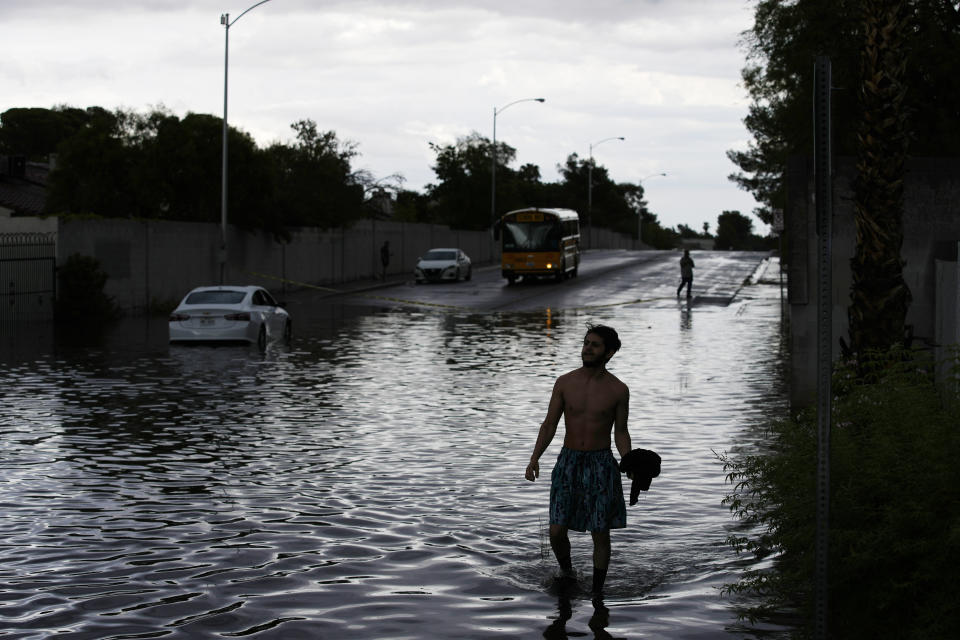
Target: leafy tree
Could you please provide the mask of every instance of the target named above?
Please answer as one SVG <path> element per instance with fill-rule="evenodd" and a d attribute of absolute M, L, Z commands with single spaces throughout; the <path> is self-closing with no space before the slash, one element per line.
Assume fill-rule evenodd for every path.
<path fill-rule="evenodd" d="M 403 189 L 396 193 L 394 207 L 394 219 L 405 222 L 422 223 L 436 223 L 436 208 L 430 206 L 429 196 L 415 191 Z"/>
<path fill-rule="evenodd" d="M 159 108 L 144 115 L 122 111 L 110 112 L 97 107 L 86 109 L 87 121 L 74 134 L 59 143 L 57 169 L 51 173 L 48 209 L 51 213 L 91 213 L 106 217 L 167 219 L 201 222 L 219 222 L 221 214 L 222 120 L 210 115 L 190 114 L 181 119 Z M 243 228 L 270 227 L 263 213 L 268 211 L 264 176 L 268 175 L 263 156 L 250 136 L 231 128 L 229 132 L 229 221 Z"/>
<path fill-rule="evenodd" d="M 113 113 L 100 109 L 94 112 L 92 108 L 87 110 L 91 117 L 71 136 L 59 144 L 57 169 L 50 174 L 47 210 L 51 213 L 91 213 L 109 217 L 128 217 L 135 215 L 134 196 L 130 188 L 132 168 L 137 162 L 123 140 L 125 113 Z"/>
<path fill-rule="evenodd" d="M 643 186 L 629 183 L 617 184 L 610 178 L 607 170 L 604 166 L 594 164 L 591 172 L 589 159 L 582 159 L 574 152 L 568 156 L 564 165 L 558 165 L 557 169 L 562 176 L 563 206 L 574 209 L 581 213 L 582 220 L 595 226 L 635 235 L 637 224 L 637 217 L 645 208 L 646 204 L 643 200 Z M 588 185 L 591 178 L 593 183 L 592 191 L 588 194 Z"/>
<path fill-rule="evenodd" d="M 427 191 L 432 205 L 430 219 L 444 222 L 456 227 L 482 229 L 490 224 L 490 141 L 475 132 L 451 145 L 430 145 L 438 157 L 433 168 L 439 182 L 428 186 Z M 497 214 L 528 206 L 569 208 L 578 212 L 585 222 L 588 200 L 587 185 L 589 165 L 575 153 L 568 156 L 565 163 L 557 166 L 562 178 L 559 183 L 543 183 L 539 167 L 528 163 L 515 171 L 508 166 L 516 156 L 515 148 L 498 141 L 496 187 Z M 637 224 L 637 216 L 646 211 L 642 186 L 628 183 L 618 184 L 612 181 L 603 166 L 593 167 L 593 224 L 635 235 Z M 655 218 L 649 221 L 656 224 Z"/>
<path fill-rule="evenodd" d="M 290 126 L 296 131 L 296 142 L 292 145 L 274 144 L 267 151 L 272 165 L 274 201 L 271 207 L 275 213 L 274 226 L 317 226 L 325 228 L 344 226 L 363 216 L 364 187 L 355 179 L 349 162 L 357 155 L 356 146 L 353 142 L 340 142 L 333 131 L 319 132 L 314 121 L 308 119 L 296 122 Z M 262 225 L 271 221 L 260 219 Z"/>
<path fill-rule="evenodd" d="M 153 218 L 203 222 L 219 222 L 221 217 L 222 147 L 222 119 L 210 115 L 189 113 L 182 120 L 171 114 L 155 111 L 148 115 L 131 144 L 138 150 L 140 159 L 138 192 L 146 195 L 138 208 L 138 215 Z M 265 161 L 250 135 L 228 128 L 228 222 L 249 230 L 259 226 L 260 218 L 268 202 L 264 183 Z"/>
<path fill-rule="evenodd" d="M 490 201 L 491 193 L 491 154 L 492 142 L 478 133 L 474 132 L 469 135 L 457 139 L 456 143 L 442 146 L 431 143 L 430 148 L 437 154 L 433 168 L 439 183 L 428 185 L 427 192 L 435 204 L 437 218 L 455 227 L 467 229 L 480 229 L 489 228 L 491 221 Z M 517 202 L 514 172 L 506 166 L 515 158 L 516 150 L 503 142 L 497 142 L 497 213 L 515 208 Z"/>
<path fill-rule="evenodd" d="M 757 3 L 753 28 L 744 34 L 744 43 L 747 48 L 747 64 L 742 73 L 743 82 L 752 101 L 744 123 L 754 137 L 747 151 L 729 151 L 728 156 L 742 171 L 729 177 L 752 194 L 761 205 L 756 214 L 766 223 L 772 222 L 774 210 L 785 208 L 783 174 L 787 158 L 791 154 L 812 154 L 812 130 L 811 117 L 813 60 L 817 54 L 830 55 L 834 60 L 834 85 L 842 87 L 851 87 L 856 75 L 850 61 L 855 59 L 856 47 L 850 35 L 850 27 L 856 24 L 851 15 L 858 0 L 808 0 L 802 3 L 783 0 L 761 0 Z M 839 91 L 835 93 L 833 116 L 837 124 L 852 122 L 849 91 Z M 836 151 L 841 152 L 853 148 L 842 124 L 834 127 Z"/>
<path fill-rule="evenodd" d="M 631 232 L 636 233 L 636 221 L 635 216 L 641 216 L 642 231 L 641 238 L 643 243 L 656 249 L 672 249 L 679 246 L 680 235 L 673 228 L 664 228 L 659 221 L 657 215 L 650 211 L 643 197 L 644 191 L 642 184 L 622 183 L 619 186 L 626 202 L 634 217 L 632 223 L 634 227 Z"/>
<path fill-rule="evenodd" d="M 437 155 L 433 168 L 438 180 L 422 194 L 403 189 L 403 177 L 396 174 L 378 179 L 367 171 L 354 171 L 350 164 L 357 155 L 356 143 L 339 141 L 334 131 L 321 132 L 311 119 L 294 122 L 295 141 L 260 149 L 248 134 L 229 128 L 229 222 L 247 230 L 263 230 L 283 239 L 289 226 L 338 227 L 363 217 L 383 215 L 383 198 L 393 195 L 395 219 L 446 224 L 459 228 L 484 229 L 490 225 L 490 141 L 475 132 L 450 145 L 430 145 Z M 161 106 L 144 114 L 91 107 L 85 110 L 62 108 L 32 112 L 9 111 L 0 125 L 0 140 L 29 139 L 31 127 L 44 126 L 51 130 L 61 120 L 60 133 L 32 146 L 39 155 L 58 149 L 61 159 L 51 177 L 48 208 L 51 213 L 90 213 L 102 216 L 212 222 L 220 222 L 222 120 L 214 116 L 189 113 L 181 119 Z M 587 164 L 574 153 L 559 168 L 563 177 L 559 182 L 543 183 L 539 167 L 530 163 L 511 170 L 516 151 L 504 142 L 497 143 L 497 208 L 500 212 L 529 206 L 570 208 L 584 213 L 587 205 Z M 638 218 L 642 219 L 645 243 L 662 248 L 674 247 L 679 234 L 663 227 L 646 206 L 642 184 L 614 183 L 603 166 L 593 167 L 593 216 L 596 225 L 634 235 Z"/>
<path fill-rule="evenodd" d="M 737 211 L 724 211 L 718 216 L 717 225 L 717 230 L 714 247 L 718 249 L 725 249 L 742 250 L 751 248 L 751 242 L 753 223 L 751 219 Z"/>
<path fill-rule="evenodd" d="M 62 141 L 71 137 L 81 129 L 96 112 L 96 108 L 85 110 L 63 106 L 51 109 L 39 108 L 12 108 L 0 114 L 0 153 L 11 155 L 25 155 L 29 160 L 42 161 L 55 151 Z"/>
<path fill-rule="evenodd" d="M 672 249 L 678 247 L 680 244 L 679 234 L 671 227 L 663 227 L 657 223 L 649 223 L 645 220 L 643 224 L 643 234 L 642 239 L 643 243 L 655 249 Z"/>
<path fill-rule="evenodd" d="M 542 182 L 539 166 L 528 163 L 520 167 L 512 177 L 513 179 L 508 183 L 512 188 L 508 197 L 507 203 L 511 210 L 530 204 L 543 206 L 552 201 L 551 189 Z"/>
<path fill-rule="evenodd" d="M 145 114 L 111 112 L 94 107 L 84 110 L 82 125 L 58 143 L 59 163 L 51 176 L 48 209 L 51 213 L 91 213 L 107 217 L 135 217 L 219 223 L 221 216 L 222 149 L 222 120 L 216 116 L 189 113 L 181 119 L 160 107 Z M 353 172 L 350 162 L 357 154 L 355 144 L 340 142 L 333 131 L 320 132 L 313 120 L 301 120 L 292 125 L 297 137 L 293 144 L 276 143 L 267 149 L 259 149 L 250 135 L 229 127 L 228 222 L 243 229 L 265 231 L 284 238 L 286 226 L 342 226 L 364 216 L 364 193 L 387 187 L 385 180 L 400 181 L 399 175 L 378 181 L 366 172 Z"/>
<path fill-rule="evenodd" d="M 699 233 L 687 225 L 681 223 L 677 225 L 677 230 L 681 238 L 690 239 L 697 238 L 701 237 Z"/>
<path fill-rule="evenodd" d="M 832 59 L 834 152 L 839 155 L 855 155 L 858 144 L 856 133 L 861 111 L 857 101 L 857 88 L 860 84 L 859 55 L 864 27 L 860 6 L 872 4 L 863 0 L 759 0 L 756 4 L 753 27 L 743 35 L 748 60 L 741 77 L 752 102 L 744 122 L 754 138 L 746 151 L 728 151 L 728 156 L 741 170 L 730 178 L 752 194 L 762 206 L 756 213 L 767 225 L 772 222 L 774 209 L 785 209 L 783 173 L 788 155 L 812 155 L 812 131 L 810 109 L 812 102 L 813 62 L 816 55 L 827 55 Z M 907 19 L 902 34 L 903 83 L 906 89 L 903 107 L 912 110 L 916 124 L 912 152 L 925 155 L 956 155 L 960 149 L 960 83 L 956 82 L 954 65 L 946 64 L 960 47 L 960 14 L 955 3 L 942 0 L 909 0 L 900 3 Z"/>

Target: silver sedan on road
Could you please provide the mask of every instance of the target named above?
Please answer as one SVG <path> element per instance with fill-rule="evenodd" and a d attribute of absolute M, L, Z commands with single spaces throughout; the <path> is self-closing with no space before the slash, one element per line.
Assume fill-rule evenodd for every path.
<path fill-rule="evenodd" d="M 199 286 L 189 292 L 169 317 L 169 342 L 237 341 L 257 344 L 259 348 L 264 349 L 268 341 L 280 337 L 289 341 L 292 330 L 292 321 L 287 311 L 263 288 L 256 286 Z"/>
<path fill-rule="evenodd" d="M 415 281 L 418 283 L 426 281 L 442 281 L 447 280 L 458 281 L 462 278 L 469 281 L 472 276 L 472 267 L 470 258 L 460 248 L 435 248 L 430 250 L 419 259 L 414 270 Z"/>

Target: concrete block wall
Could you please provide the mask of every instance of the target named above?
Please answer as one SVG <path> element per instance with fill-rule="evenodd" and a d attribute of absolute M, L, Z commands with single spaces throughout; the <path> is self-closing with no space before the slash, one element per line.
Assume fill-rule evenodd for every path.
<path fill-rule="evenodd" d="M 624 234 L 604 228 L 583 226 L 581 230 L 581 246 L 583 250 L 598 249 L 637 249 L 637 241 L 632 235 Z"/>
<path fill-rule="evenodd" d="M 477 266 L 499 261 L 499 250 L 489 232 L 456 230 L 444 226 L 387 221 L 363 220 L 348 229 L 324 230 L 312 228 L 291 229 L 290 242 L 279 242 L 262 233 L 248 233 L 228 226 L 228 262 L 223 282 L 258 284 L 277 292 L 300 288 L 303 284 L 335 287 L 340 283 L 375 278 L 381 276 L 380 248 L 386 240 L 390 242 L 391 258 L 387 271 L 388 276 L 412 276 L 413 267 L 420 256 L 432 247 L 461 247 Z M 155 304 L 166 306 L 178 300 L 192 287 L 220 282 L 220 228 L 218 224 L 114 219 L 98 220 L 61 219 L 57 229 L 57 258 L 59 264 L 75 253 L 96 257 L 109 277 L 105 291 L 125 310 L 143 310 Z M 609 248 L 631 248 L 632 238 L 595 228 L 595 244 Z"/>
<path fill-rule="evenodd" d="M 942 384 L 948 384 L 955 390 L 960 384 L 960 372 L 955 368 L 959 367 L 960 347 L 960 262 L 936 260 L 936 277 L 935 352 L 938 381 Z M 960 243 L 958 243 L 958 252 L 960 252 Z"/>
<path fill-rule="evenodd" d="M 957 243 L 960 238 L 960 161 L 955 159 L 917 158 L 909 163 L 904 189 L 904 238 L 901 254 L 905 261 L 903 275 L 913 297 L 906 319 L 918 340 L 933 342 L 935 333 L 937 292 L 936 261 L 957 261 Z M 791 373 L 791 399 L 795 406 L 809 405 L 815 399 L 816 385 L 817 278 L 818 244 L 813 196 L 813 168 L 809 161 L 795 158 L 788 163 L 786 219 L 789 239 L 788 296 L 790 307 Z M 834 161 L 832 237 L 832 348 L 834 360 L 840 356 L 839 337 L 849 341 L 848 311 L 852 281 L 850 262 L 856 247 L 853 182 L 856 174 L 854 160 L 850 158 L 839 158 Z"/>
<path fill-rule="evenodd" d="M 56 217 L 12 216 L 10 210 L 0 207 L 0 233 L 54 233 L 57 229 L 57 221 Z"/>

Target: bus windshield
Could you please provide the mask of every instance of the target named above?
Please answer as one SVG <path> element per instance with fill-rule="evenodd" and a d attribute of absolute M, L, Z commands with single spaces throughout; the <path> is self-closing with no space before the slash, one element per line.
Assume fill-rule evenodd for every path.
<path fill-rule="evenodd" d="M 559 249 L 561 237 L 559 223 L 552 221 L 545 221 L 541 222 L 504 222 L 503 251 L 555 251 Z"/>

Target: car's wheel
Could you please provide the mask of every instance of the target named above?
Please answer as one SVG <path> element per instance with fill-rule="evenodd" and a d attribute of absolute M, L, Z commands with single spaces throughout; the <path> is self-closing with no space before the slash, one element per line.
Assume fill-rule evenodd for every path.
<path fill-rule="evenodd" d="M 285 322 L 283 334 L 283 339 L 285 343 L 289 344 L 292 338 L 292 323 L 289 319 Z"/>
<path fill-rule="evenodd" d="M 465 280 L 470 281 L 472 277 L 472 266 L 468 268 Z"/>
<path fill-rule="evenodd" d="M 461 272 L 459 266 L 456 271 L 455 278 L 455 282 L 459 282 L 461 279 Z"/>
<path fill-rule="evenodd" d="M 258 348 L 262 351 L 265 350 L 267 341 L 267 335 L 265 326 L 261 325 L 258 333 L 257 344 Z"/>

